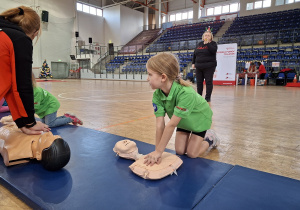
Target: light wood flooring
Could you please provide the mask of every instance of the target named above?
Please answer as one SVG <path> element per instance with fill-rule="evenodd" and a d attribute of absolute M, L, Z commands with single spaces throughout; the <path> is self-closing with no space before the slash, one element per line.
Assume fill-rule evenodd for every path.
<path fill-rule="evenodd" d="M 214 86 L 211 105 L 213 112 L 213 128 L 221 139 L 221 144 L 204 157 L 210 159 L 231 164 L 236 164 L 254 169 L 284 176 L 300 180 L 300 119 L 299 114 L 300 106 L 300 88 L 277 86 Z M 155 140 L 155 119 L 151 101 L 153 92 L 147 82 L 95 80 L 66 80 L 62 82 L 41 82 L 37 84 L 57 96 L 61 104 L 58 114 L 62 115 L 66 112 L 74 112 L 84 123 L 84 127 L 102 131 L 153 144 Z M 15 209 L 31 209 L 0 185 L 0 209 L 10 210 Z M 167 148 L 174 149 L 174 134 Z"/>

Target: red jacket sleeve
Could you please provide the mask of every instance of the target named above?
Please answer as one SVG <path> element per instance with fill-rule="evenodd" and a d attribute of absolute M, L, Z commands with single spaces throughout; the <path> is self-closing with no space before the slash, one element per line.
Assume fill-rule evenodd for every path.
<path fill-rule="evenodd" d="M 31 123 L 35 122 L 34 114 L 33 97 L 33 90 L 31 82 L 31 77 L 32 71 L 31 67 L 32 63 L 32 59 L 30 61 L 30 65 L 28 65 L 28 55 L 32 58 L 32 42 L 28 40 L 23 39 L 17 40 L 17 42 L 14 46 L 10 37 L 3 32 L 0 32 L 0 67 L 0 98 L 5 97 L 11 112 L 13 118 L 19 128 Z M 22 70 L 22 62 L 24 68 Z M 16 56 L 16 51 L 18 51 Z M 19 51 L 17 50 L 22 49 Z"/>

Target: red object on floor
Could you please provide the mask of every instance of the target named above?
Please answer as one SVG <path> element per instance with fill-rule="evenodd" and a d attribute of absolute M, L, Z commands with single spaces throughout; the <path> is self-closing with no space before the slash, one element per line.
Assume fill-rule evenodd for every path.
<path fill-rule="evenodd" d="M 297 83 L 297 79 L 296 74 L 293 81 L 293 83 Z"/>
<path fill-rule="evenodd" d="M 292 83 L 288 83 L 287 82 L 286 87 L 300 87 L 300 82 L 296 83 L 294 83 L 290 82 Z"/>

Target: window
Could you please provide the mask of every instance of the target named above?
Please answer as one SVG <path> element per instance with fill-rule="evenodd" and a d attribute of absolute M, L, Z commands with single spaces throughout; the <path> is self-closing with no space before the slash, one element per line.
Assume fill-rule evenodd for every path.
<path fill-rule="evenodd" d="M 189 13 L 186 12 L 182 13 L 182 18 L 183 20 L 187 19 L 188 15 L 188 14 Z"/>
<path fill-rule="evenodd" d="M 102 9 L 100 9 L 96 7 L 91 6 L 80 3 L 76 3 L 77 11 L 80 11 L 94 15 L 101 16 L 103 16 L 103 12 Z"/>
<path fill-rule="evenodd" d="M 181 13 L 177 13 L 176 16 L 176 21 L 180 21 L 181 19 Z"/>
<path fill-rule="evenodd" d="M 162 17 L 162 23 L 165 23 L 166 21 L 166 16 L 164 14 Z"/>
<path fill-rule="evenodd" d="M 271 7 L 271 0 L 263 0 L 263 8 L 270 7 Z"/>
<path fill-rule="evenodd" d="M 171 14 L 173 15 L 170 15 L 170 21 L 175 21 L 175 14 Z"/>
<path fill-rule="evenodd" d="M 202 14 L 202 10 L 199 10 L 198 18 L 200 18 Z"/>
<path fill-rule="evenodd" d="M 294 0 L 286 0 L 286 4 L 289 4 L 294 3 Z"/>
<path fill-rule="evenodd" d="M 89 13 L 89 9 L 91 8 L 87 5 L 83 5 L 83 12 L 88 13 Z"/>
<path fill-rule="evenodd" d="M 284 5 L 284 0 L 276 0 L 275 6 L 276 5 L 277 6 Z"/>
<path fill-rule="evenodd" d="M 237 12 L 239 8 L 239 4 L 237 3 L 233 3 L 235 4 L 230 4 L 230 12 Z"/>
<path fill-rule="evenodd" d="M 102 16 L 102 10 L 101 9 L 97 9 L 97 16 Z"/>
<path fill-rule="evenodd" d="M 257 9 L 262 8 L 262 1 L 256 1 L 254 4 L 254 8 Z"/>
<path fill-rule="evenodd" d="M 193 19 L 193 11 L 189 11 L 188 14 L 188 19 Z"/>
<path fill-rule="evenodd" d="M 214 8 L 208 8 L 207 11 L 207 16 L 213 15 L 214 13 Z"/>
<path fill-rule="evenodd" d="M 253 10 L 253 2 L 249 3 L 247 3 L 246 10 Z"/>
<path fill-rule="evenodd" d="M 78 11 L 82 11 L 82 9 L 83 5 L 81 3 L 77 3 L 77 9 Z"/>
<path fill-rule="evenodd" d="M 300 2 L 300 0 L 295 0 L 295 2 Z"/>
<path fill-rule="evenodd" d="M 90 14 L 95 15 L 96 15 L 96 8 L 94 7 L 90 7 Z"/>
<path fill-rule="evenodd" d="M 218 6 L 214 8 L 214 15 L 218 15 L 222 13 L 222 6 Z"/>
<path fill-rule="evenodd" d="M 224 5 L 226 6 L 222 6 L 222 13 L 229 13 L 229 5 Z"/>

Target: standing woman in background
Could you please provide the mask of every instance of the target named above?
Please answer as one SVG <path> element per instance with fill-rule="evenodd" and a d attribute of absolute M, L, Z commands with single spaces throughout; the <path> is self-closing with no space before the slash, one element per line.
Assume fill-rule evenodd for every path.
<path fill-rule="evenodd" d="M 211 31 L 209 27 L 204 33 L 202 36 L 202 40 L 198 45 L 194 52 L 194 54 L 192 62 L 192 68 L 196 68 L 197 91 L 201 96 L 203 93 L 203 84 L 205 78 L 206 87 L 206 91 L 205 100 L 208 102 L 212 101 L 211 100 L 211 96 L 213 88 L 213 77 L 217 64 L 216 57 L 217 47 L 217 43 L 213 41 L 213 35 Z"/>
<path fill-rule="evenodd" d="M 0 93 L 0 98 L 5 98 L 10 109 L 11 114 L 16 124 L 21 131 L 27 134 L 39 134 L 44 131 L 49 131 L 49 127 L 43 123 L 39 122 L 36 122 L 34 115 L 34 99 L 32 83 L 32 59 L 33 51 L 32 40 L 40 34 L 40 18 L 35 11 L 28 7 L 20 6 L 20 7 L 7 10 L 0 14 Z"/>
<path fill-rule="evenodd" d="M 259 79 L 264 79 L 266 72 L 266 70 L 264 66 L 261 62 L 259 62 L 257 63 L 259 67 L 257 71 L 259 74 Z"/>

